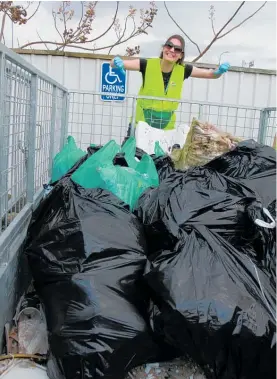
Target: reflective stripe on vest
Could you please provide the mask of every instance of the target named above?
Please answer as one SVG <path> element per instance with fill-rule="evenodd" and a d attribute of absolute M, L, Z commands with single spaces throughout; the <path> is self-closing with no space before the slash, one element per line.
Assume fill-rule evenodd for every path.
<path fill-rule="evenodd" d="M 144 81 L 139 93 L 140 96 L 148 96 L 168 98 L 181 99 L 185 66 L 177 64 L 174 67 L 168 82 L 167 90 L 165 93 L 163 78 L 160 65 L 161 59 L 159 58 L 155 58 L 151 59 L 148 59 L 146 69 Z M 140 121 L 144 121 L 153 127 L 161 129 L 174 129 L 176 116 L 174 113 L 178 107 L 179 103 L 177 102 L 142 99 L 138 99 L 136 113 L 136 122 Z"/>

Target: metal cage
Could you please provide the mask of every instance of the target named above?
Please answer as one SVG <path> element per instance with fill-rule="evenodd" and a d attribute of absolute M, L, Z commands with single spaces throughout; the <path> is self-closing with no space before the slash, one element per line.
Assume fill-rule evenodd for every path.
<path fill-rule="evenodd" d="M 33 206 L 43 187 L 48 182 L 51 175 L 51 167 L 53 158 L 63 145 L 67 135 L 72 135 L 81 149 L 86 149 L 91 143 L 98 144 L 103 144 L 114 138 L 120 144 L 126 136 L 129 125 L 134 130 L 137 102 L 147 101 L 148 105 L 157 100 L 166 108 L 164 100 L 176 103 L 176 126 L 183 124 L 189 125 L 194 117 L 203 121 L 207 121 L 236 136 L 244 138 L 252 138 L 258 141 L 273 146 L 276 130 L 276 108 L 262 108 L 180 100 L 125 95 L 124 101 L 102 101 L 100 92 L 74 91 L 70 92 L 51 78 L 41 72 L 18 55 L 0 44 L 0 193 L 0 215 L 1 219 L 0 240 L 1 247 L 1 234 L 6 231 L 10 223 L 17 218 L 19 214 L 26 205 Z M 0 263 L 3 256 L 0 251 Z"/>
<path fill-rule="evenodd" d="M 0 235 L 6 230 L 8 226 L 27 204 L 33 204 L 44 183 L 48 182 L 51 169 L 52 160 L 63 144 L 67 130 L 68 98 L 68 90 L 29 64 L 19 56 L 0 44 L 0 181 L 0 212 L 1 222 Z"/>
<path fill-rule="evenodd" d="M 264 108 L 240 106 L 203 102 L 194 102 L 183 100 L 178 101 L 151 97 L 145 97 L 129 95 L 125 95 L 125 101 L 115 101 L 103 102 L 101 99 L 102 92 L 76 92 L 69 92 L 69 102 L 68 133 L 73 136 L 80 147 L 85 148 L 92 143 L 103 144 L 114 138 L 120 144 L 126 135 L 128 127 L 131 123 L 134 129 L 137 102 L 146 99 L 149 101 L 170 101 L 179 104 L 176 113 L 176 126 L 183 124 L 189 125 L 194 117 L 203 121 L 207 121 L 217 126 L 222 130 L 244 139 L 253 139 L 272 146 L 275 134 L 276 124 L 276 108 Z"/>

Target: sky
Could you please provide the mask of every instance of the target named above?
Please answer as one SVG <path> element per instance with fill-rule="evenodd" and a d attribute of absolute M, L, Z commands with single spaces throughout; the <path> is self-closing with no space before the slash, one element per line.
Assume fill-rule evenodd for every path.
<path fill-rule="evenodd" d="M 242 66 L 244 60 L 247 65 L 250 61 L 254 61 L 254 68 L 276 69 L 276 1 L 269 1 L 261 11 L 243 25 L 215 43 L 199 62 L 218 64 L 220 58 L 220 54 L 227 51 L 222 57 L 220 62 L 227 61 L 234 66 Z M 240 2 L 234 1 L 171 1 L 166 3 L 170 12 L 176 21 L 181 27 L 203 50 L 213 38 L 213 33 L 209 16 L 209 9 L 212 4 L 215 8 L 215 26 L 216 32 L 223 26 L 238 6 Z M 38 13 L 26 25 L 14 27 L 12 32 L 11 22 L 7 23 L 5 31 L 5 44 L 12 48 L 12 33 L 13 35 L 13 47 L 18 47 L 18 39 L 20 45 L 33 41 L 38 40 L 37 31 L 42 39 L 49 40 L 58 40 L 58 34 L 54 27 L 52 16 L 52 8 L 57 9 L 60 2 L 50 2 L 43 1 Z M 144 34 L 133 39 L 128 43 L 116 47 L 111 53 L 124 55 L 127 46 L 141 45 L 140 57 L 153 57 L 159 55 L 163 43 L 171 34 L 183 34 L 167 14 L 164 3 L 160 1 L 156 3 L 158 9 L 158 13 L 154 21 L 153 26 L 149 31 L 148 35 Z M 96 8 L 96 16 L 93 26 L 92 36 L 97 36 L 105 30 L 112 20 L 116 5 L 115 1 L 99 1 Z M 256 1 L 247 1 L 237 16 L 226 30 L 236 25 L 261 6 L 264 2 Z M 131 4 L 138 9 L 147 7 L 149 3 L 145 1 L 137 2 L 126 1 L 120 3 L 119 19 L 123 22 Z M 108 45 L 116 40 L 115 32 L 112 30 L 97 42 L 97 47 L 102 47 Z M 194 45 L 185 37 L 186 43 L 186 61 L 190 61 L 197 56 L 197 51 Z M 72 6 L 75 12 L 71 25 L 75 27 L 78 23 L 80 12 L 80 2 L 71 2 Z M 45 49 L 44 45 L 35 45 L 36 49 Z M 101 50 L 96 53 L 107 53 L 107 50 Z M 34 9 L 37 3 L 33 3 L 30 9 Z M 139 22 L 139 11 L 135 21 Z M 131 31 L 131 23 L 127 29 Z M 22 1 L 15 4 L 24 4 Z"/>

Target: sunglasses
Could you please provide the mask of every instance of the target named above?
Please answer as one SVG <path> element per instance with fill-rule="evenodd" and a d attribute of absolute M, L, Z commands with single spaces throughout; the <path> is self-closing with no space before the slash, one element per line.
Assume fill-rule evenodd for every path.
<path fill-rule="evenodd" d="M 170 49 L 173 48 L 174 48 L 174 52 L 181 53 L 183 53 L 183 51 L 182 47 L 175 45 L 171 42 L 170 41 L 166 43 L 165 44 L 164 46 Z"/>

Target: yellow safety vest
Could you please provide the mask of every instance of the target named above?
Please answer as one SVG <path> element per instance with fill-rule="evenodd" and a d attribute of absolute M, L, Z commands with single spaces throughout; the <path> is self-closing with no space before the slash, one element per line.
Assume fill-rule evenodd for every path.
<path fill-rule="evenodd" d="M 175 64 L 169 80 L 167 89 L 165 91 L 163 78 L 160 65 L 161 59 L 159 58 L 154 58 L 152 59 L 148 59 L 145 74 L 144 83 L 141 88 L 139 94 L 141 96 L 161 97 L 164 98 L 181 99 L 184 76 L 185 66 L 179 64 Z M 136 111 L 136 123 L 139 121 L 144 121 L 154 128 L 169 130 L 174 129 L 175 125 L 176 116 L 174 112 L 178 109 L 179 102 L 165 101 L 145 99 L 138 99 Z"/>

